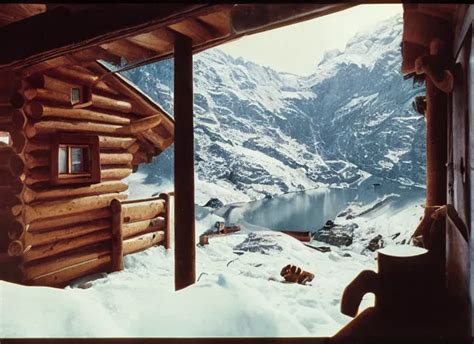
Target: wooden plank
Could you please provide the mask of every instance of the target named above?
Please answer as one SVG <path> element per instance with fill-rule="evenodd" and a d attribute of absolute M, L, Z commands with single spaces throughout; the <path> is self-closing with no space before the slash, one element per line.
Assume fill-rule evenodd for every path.
<path fill-rule="evenodd" d="M 165 208 L 164 202 L 161 198 L 156 200 L 146 201 L 141 200 L 135 203 L 122 203 L 122 215 L 125 222 L 132 222 L 150 219 L 154 218 L 158 216 L 164 212 Z"/>
<path fill-rule="evenodd" d="M 168 26 L 175 31 L 183 35 L 190 37 L 193 41 L 193 43 L 200 43 L 215 39 L 219 37 L 219 32 L 215 30 L 212 26 L 198 19 L 194 18 L 188 18 L 178 23 Z"/>
<path fill-rule="evenodd" d="M 166 222 L 165 217 L 160 216 L 155 218 L 136 222 L 128 223 L 123 224 L 123 238 L 126 239 L 139 235 L 140 235 L 161 230 L 165 230 Z"/>
<path fill-rule="evenodd" d="M 100 45 L 102 48 L 111 53 L 118 56 L 122 56 L 126 58 L 128 62 L 131 62 L 143 59 L 148 58 L 156 54 L 154 51 L 137 44 L 129 39 L 124 39 Z"/>
<path fill-rule="evenodd" d="M 60 227 L 66 226 L 74 224 L 84 223 L 109 218 L 111 217 L 111 212 L 107 204 L 107 208 L 98 208 L 77 213 L 53 218 L 50 217 L 42 220 L 39 220 L 29 224 L 29 231 L 36 232 L 45 231 Z"/>
<path fill-rule="evenodd" d="M 59 229 L 50 231 L 37 233 L 28 231 L 25 235 L 23 239 L 26 246 L 30 245 L 35 246 L 50 244 L 64 240 L 71 239 L 87 234 L 93 233 L 102 230 L 107 229 L 111 227 L 109 219 L 103 219 L 88 223 L 76 225 L 69 227 Z"/>
<path fill-rule="evenodd" d="M 98 258 L 94 258 L 85 262 L 81 262 L 72 266 L 58 270 L 34 279 L 27 283 L 33 285 L 52 286 L 63 287 L 70 281 L 77 278 L 99 272 L 103 271 L 107 271 L 110 266 L 111 260 L 110 255 L 105 255 Z"/>
<path fill-rule="evenodd" d="M 193 71 L 192 42 L 190 38 L 182 35 L 177 35 L 175 44 L 174 83 L 175 147 L 174 172 L 175 194 L 175 289 L 179 290 L 195 283 L 195 242 L 194 179 L 194 142 L 193 119 Z"/>
<path fill-rule="evenodd" d="M 99 245 L 99 246 L 82 250 L 79 252 L 70 253 L 60 257 L 56 257 L 48 258 L 44 260 L 30 263 L 23 266 L 23 274 L 25 280 L 30 280 L 64 269 L 89 261 L 96 259 L 105 255 L 110 254 L 110 249 L 104 245 Z"/>
<path fill-rule="evenodd" d="M 23 253 L 23 261 L 27 262 L 48 257 L 65 252 L 74 250 L 78 248 L 100 243 L 112 239 L 112 234 L 110 228 L 107 229 L 83 235 L 79 237 L 72 238 L 59 241 L 49 244 L 39 246 L 35 246 Z"/>
<path fill-rule="evenodd" d="M 158 231 L 150 233 L 137 237 L 129 239 L 124 241 L 123 244 L 124 255 L 126 255 L 138 252 L 144 250 L 160 243 L 164 240 L 164 231 Z"/>
<path fill-rule="evenodd" d="M 232 5 L 230 5 L 220 11 L 213 12 L 206 15 L 201 16 L 197 17 L 204 22 L 208 24 L 213 26 L 215 30 L 219 31 L 219 36 L 228 36 L 230 33 L 230 22 L 229 18 Z"/>
<path fill-rule="evenodd" d="M 76 198 L 70 200 L 52 201 L 44 202 L 34 205 L 25 206 L 22 212 L 22 216 L 25 223 L 30 223 L 36 220 L 52 217 L 67 216 L 77 213 L 94 210 L 98 208 L 102 208 L 110 205 L 113 198 L 126 199 L 127 195 L 113 193 L 115 194 L 106 194 L 94 196 L 88 196 Z"/>

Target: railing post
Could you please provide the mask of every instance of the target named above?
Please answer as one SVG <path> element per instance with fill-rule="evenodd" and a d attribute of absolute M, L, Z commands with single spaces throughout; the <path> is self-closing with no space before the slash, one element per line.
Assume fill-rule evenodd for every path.
<path fill-rule="evenodd" d="M 170 247 L 170 198 L 168 194 L 166 193 L 162 193 L 159 195 L 160 199 L 163 199 L 165 203 L 165 236 L 164 243 L 165 249 L 169 249 Z"/>
<path fill-rule="evenodd" d="M 175 151 L 174 155 L 175 215 L 174 219 L 175 223 L 175 289 L 179 290 L 195 283 L 195 223 L 194 200 L 194 146 L 193 123 L 193 73 L 192 40 L 188 37 L 177 33 L 175 37 L 174 54 L 174 96 L 175 140 L 174 147 Z"/>
<path fill-rule="evenodd" d="M 119 199 L 113 199 L 110 206 L 112 214 L 111 224 L 112 228 L 112 249 L 111 253 L 112 271 L 120 271 L 124 269 L 123 258 L 123 240 L 122 227 L 123 223 L 122 210 L 122 205 Z"/>

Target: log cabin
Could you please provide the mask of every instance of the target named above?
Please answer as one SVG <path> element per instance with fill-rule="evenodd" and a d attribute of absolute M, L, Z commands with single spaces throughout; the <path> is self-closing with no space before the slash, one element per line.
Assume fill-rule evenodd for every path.
<path fill-rule="evenodd" d="M 122 181 L 143 163 L 148 163 L 172 144 L 174 121 L 165 111 L 126 79 L 97 62 L 86 65 L 74 63 L 57 65 L 30 75 L 3 76 L 1 84 L 5 86 L 1 108 L 0 132 L 4 139 L 0 146 L 1 191 L 2 279 L 33 285 L 62 286 L 73 279 L 93 272 L 123 269 L 122 256 L 161 243 L 166 244 L 166 196 L 141 202 L 126 201 L 128 185 Z"/>
<path fill-rule="evenodd" d="M 138 244 L 130 245 L 123 239 L 137 228 L 166 226 L 169 215 L 166 198 L 129 202 L 121 194 L 121 179 L 135 166 L 161 151 L 173 139 L 175 147 L 175 288 L 181 289 L 195 283 L 194 180 L 192 78 L 192 54 L 244 36 L 315 18 L 349 8 L 359 2 L 325 4 L 152 4 L 117 4 L 112 7 L 104 4 L 0 4 L 0 40 L 4 44 L 0 54 L 1 102 L 0 124 L 4 133 L 0 166 L 3 222 L 1 248 L 3 266 L 13 269 L 9 277 L 24 283 L 50 285 L 98 270 L 113 271 L 122 269 L 123 255 L 138 248 Z M 471 236 L 474 190 L 471 175 L 474 160 L 472 65 L 474 6 L 466 4 L 404 4 L 404 29 L 402 43 L 402 73 L 407 77 L 420 76 L 426 84 L 426 96 L 418 110 L 425 115 L 427 135 L 427 193 L 425 216 L 418 227 L 413 229 L 415 239 L 430 252 L 432 282 L 427 285 L 423 303 L 414 302 L 400 313 L 372 307 L 357 315 L 343 307 L 342 311 L 356 318 L 327 342 L 362 342 L 367 338 L 383 343 L 387 338 L 398 342 L 415 337 L 419 340 L 455 339 L 469 342 L 472 335 L 473 266 L 470 262 L 473 251 Z M 157 106 L 148 103 L 145 97 L 97 61 L 104 60 L 124 70 L 171 57 L 175 58 L 174 126 Z M 61 233 L 65 239 L 61 244 L 50 245 L 49 233 L 60 227 L 71 229 Z M 107 172 L 99 178 L 94 166 L 85 164 L 84 156 L 92 159 L 93 154 Z M 29 275 L 28 268 L 47 258 L 49 263 Z M 83 215 L 94 217 L 94 226 L 79 225 Z M 84 176 L 60 177 L 74 170 L 83 171 Z M 95 136 L 74 141 L 64 134 Z M 57 198 L 65 193 L 70 196 L 69 207 Z M 47 250 L 37 250 L 27 240 L 42 243 Z M 57 111 L 60 102 L 67 99 L 67 110 Z M 88 232 L 79 240 L 72 239 L 77 231 Z M 66 85 L 71 89 L 67 93 L 54 91 Z M 61 258 L 69 252 L 71 256 L 67 262 Z M 81 126 L 70 126 L 73 121 L 81 122 Z M 89 178 L 87 183 L 80 183 L 82 177 Z M 83 211 L 92 204 L 94 211 Z M 100 241 L 98 248 L 89 244 Z M 81 211 L 67 215 L 70 210 Z M 308 342 L 303 339 L 292 342 Z"/>

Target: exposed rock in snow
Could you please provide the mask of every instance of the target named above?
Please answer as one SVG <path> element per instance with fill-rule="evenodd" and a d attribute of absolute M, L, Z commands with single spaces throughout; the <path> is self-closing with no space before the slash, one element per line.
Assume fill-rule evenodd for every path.
<path fill-rule="evenodd" d="M 353 242 L 354 231 L 358 226 L 354 222 L 353 224 L 343 225 L 345 226 L 336 225 L 324 228 L 318 231 L 313 235 L 313 239 L 322 242 L 335 246 L 341 247 L 342 246 L 350 246 Z"/>

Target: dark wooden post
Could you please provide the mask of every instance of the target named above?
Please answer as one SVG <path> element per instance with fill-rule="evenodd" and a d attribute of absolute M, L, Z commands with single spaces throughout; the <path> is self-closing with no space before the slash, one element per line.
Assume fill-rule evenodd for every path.
<path fill-rule="evenodd" d="M 112 271 L 120 271 L 124 269 L 123 260 L 123 239 L 122 230 L 123 226 L 122 208 L 121 201 L 117 199 L 112 200 L 110 207 L 112 214 L 112 254 L 111 259 L 112 267 Z"/>
<path fill-rule="evenodd" d="M 430 78 L 426 76 L 426 99 L 427 107 L 425 115 L 426 119 L 426 178 L 427 182 L 426 191 L 426 207 L 444 205 L 446 202 L 447 167 L 446 169 L 447 155 L 447 94 L 436 88 Z"/>
<path fill-rule="evenodd" d="M 175 38 L 174 57 L 174 100 L 175 136 L 174 151 L 175 221 L 175 289 L 179 290 L 195 283 L 195 228 L 194 195 L 194 147 L 193 124 L 193 78 L 192 39 L 178 33 Z"/>

